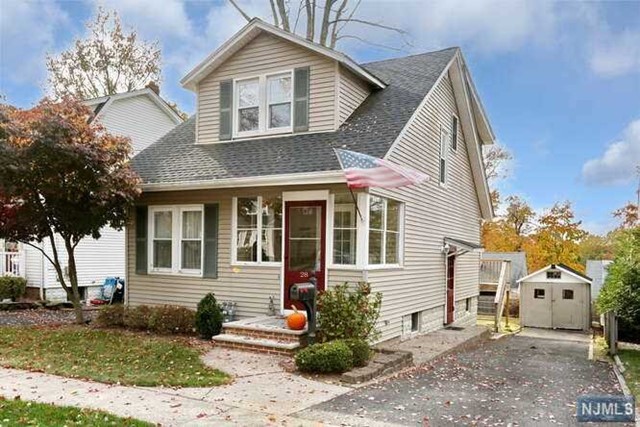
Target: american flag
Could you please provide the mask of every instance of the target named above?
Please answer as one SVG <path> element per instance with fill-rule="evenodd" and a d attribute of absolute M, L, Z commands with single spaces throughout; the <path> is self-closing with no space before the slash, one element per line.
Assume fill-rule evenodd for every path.
<path fill-rule="evenodd" d="M 347 184 L 349 188 L 363 188 L 368 187 L 391 188 L 418 184 L 428 180 L 428 176 L 420 172 L 410 168 L 398 165 L 388 161 L 364 154 L 342 149 L 335 149 L 336 154 L 347 179 Z"/>

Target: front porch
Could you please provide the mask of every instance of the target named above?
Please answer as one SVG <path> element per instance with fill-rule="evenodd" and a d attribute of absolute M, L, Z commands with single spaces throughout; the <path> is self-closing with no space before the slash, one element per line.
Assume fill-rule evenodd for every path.
<path fill-rule="evenodd" d="M 238 320 L 224 324 L 221 334 L 213 337 L 214 344 L 226 348 L 272 354 L 293 355 L 298 349 L 307 345 L 307 329 L 298 331 L 287 328 L 284 316 L 265 316 Z"/>

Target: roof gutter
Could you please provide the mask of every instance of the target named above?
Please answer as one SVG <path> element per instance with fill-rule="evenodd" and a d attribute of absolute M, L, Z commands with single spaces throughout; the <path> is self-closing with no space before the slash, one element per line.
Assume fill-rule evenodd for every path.
<path fill-rule="evenodd" d="M 257 187 L 291 185 L 304 185 L 337 184 L 346 183 L 343 171 L 328 171 L 326 172 L 318 172 L 262 176 L 256 177 L 236 178 L 220 179 L 201 181 L 187 181 L 171 183 L 148 183 L 142 185 L 142 190 L 146 192 L 172 191 L 193 190 L 216 189 L 242 187 Z"/>

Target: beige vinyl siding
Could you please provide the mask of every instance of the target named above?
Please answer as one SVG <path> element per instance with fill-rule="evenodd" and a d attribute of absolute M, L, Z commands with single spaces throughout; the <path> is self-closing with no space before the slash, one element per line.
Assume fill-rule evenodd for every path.
<path fill-rule="evenodd" d="M 281 195 L 283 191 L 293 191 L 326 189 L 326 187 L 309 186 L 304 188 L 298 187 L 221 190 L 182 191 L 178 192 L 144 193 L 141 203 L 150 205 L 219 203 L 218 278 L 213 279 L 180 275 L 163 275 L 155 274 L 139 275 L 135 274 L 135 223 L 127 227 L 128 239 L 128 302 L 133 305 L 148 304 L 152 305 L 175 304 L 195 308 L 200 299 L 208 292 L 214 292 L 219 301 L 229 300 L 237 302 L 238 316 L 242 317 L 266 315 L 270 296 L 273 296 L 276 306 L 280 308 L 281 284 L 281 266 L 275 266 L 231 265 L 232 219 L 232 198 L 259 196 L 268 197 Z M 329 286 L 347 281 L 362 281 L 362 273 L 357 271 L 347 271 L 339 269 L 329 269 L 327 281 Z M 334 187 L 344 192 L 344 187 Z"/>
<path fill-rule="evenodd" d="M 272 35 L 261 34 L 245 46 L 200 82 L 198 89 L 197 110 L 198 118 L 197 143 L 219 142 L 219 85 L 221 81 L 278 72 L 306 66 L 310 66 L 310 93 L 309 132 L 328 131 L 335 129 L 335 93 L 336 71 L 335 62 L 301 47 Z"/>
<path fill-rule="evenodd" d="M 43 274 L 44 262 L 45 260 L 41 252 L 37 249 L 27 245 L 23 245 L 23 249 L 25 258 L 25 276 L 28 286 L 39 287 L 41 286 L 44 280 Z M 41 247 L 41 243 L 33 242 L 34 245 Z"/>
<path fill-rule="evenodd" d="M 339 124 L 343 123 L 358 107 L 366 98 L 369 94 L 370 90 L 366 83 L 362 81 L 362 79 L 356 76 L 351 72 L 340 66 L 339 71 L 339 112 L 338 116 Z"/>
<path fill-rule="evenodd" d="M 400 335 L 402 331 L 402 316 L 442 306 L 442 318 L 444 323 L 445 285 L 445 260 L 441 250 L 444 237 L 456 238 L 480 244 L 480 212 L 464 136 L 460 127 L 457 151 L 450 151 L 447 182 L 446 187 L 440 187 L 438 178 L 439 163 L 440 125 L 450 126 L 451 115 L 457 112 L 451 80 L 447 76 L 438 84 L 430 98 L 410 125 L 403 137 L 389 155 L 389 160 L 426 172 L 431 179 L 417 187 L 412 186 L 391 190 L 374 190 L 373 193 L 399 200 L 405 203 L 404 242 L 404 267 L 400 269 L 370 270 L 367 275 L 373 289 L 384 293 L 381 320 L 382 340 Z M 455 301 L 478 295 L 479 265 L 479 254 L 468 253 L 457 258 L 456 269 Z"/>
<path fill-rule="evenodd" d="M 146 95 L 141 95 L 113 101 L 100 117 L 100 121 L 106 128 L 110 132 L 119 135 L 130 137 L 134 154 L 136 154 L 144 149 L 164 135 L 176 126 L 174 120 Z"/>

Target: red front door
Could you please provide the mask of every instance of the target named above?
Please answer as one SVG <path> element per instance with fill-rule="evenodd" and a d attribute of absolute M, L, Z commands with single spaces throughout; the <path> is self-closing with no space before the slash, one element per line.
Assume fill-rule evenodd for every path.
<path fill-rule="evenodd" d="M 446 278 L 446 325 L 454 322 L 455 307 L 454 301 L 455 295 L 454 289 L 455 283 L 455 255 L 447 255 Z"/>
<path fill-rule="evenodd" d="M 325 201 L 297 201 L 293 202 L 285 202 L 285 245 L 284 268 L 284 309 L 290 310 L 292 305 L 289 295 L 289 289 L 293 284 L 308 282 L 314 276 L 316 280 L 318 291 L 324 290 L 325 286 L 326 203 Z M 303 310 L 302 305 L 297 302 L 296 307 Z"/>

